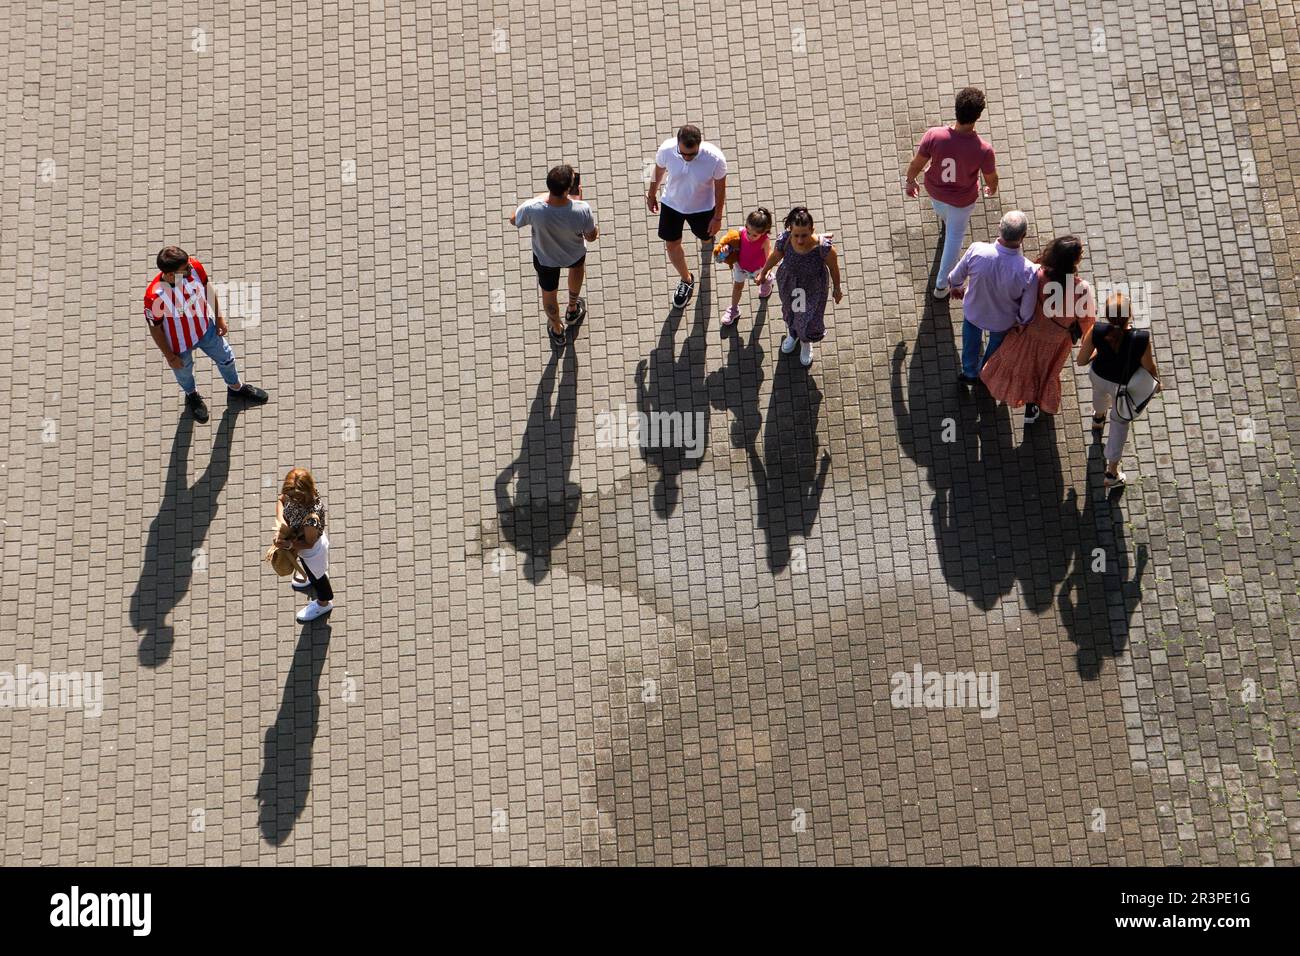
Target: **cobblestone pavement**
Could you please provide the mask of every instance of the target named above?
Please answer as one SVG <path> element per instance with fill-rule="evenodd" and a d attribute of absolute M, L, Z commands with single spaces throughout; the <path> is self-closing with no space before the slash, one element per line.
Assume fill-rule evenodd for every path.
<path fill-rule="evenodd" d="M 3 863 L 1292 863 L 1300 841 L 1296 764 L 1297 474 L 1292 444 L 1300 299 L 1286 226 L 1300 216 L 1290 144 L 1300 53 L 1294 2 L 992 3 L 850 3 L 558 5 L 497 3 L 130 6 L 76 2 L 3 5 L 3 237 L 0 253 L 0 673 L 102 673 L 103 708 L 0 707 Z M 1031 251 L 1067 229 L 1085 237 L 1093 283 L 1132 283 L 1151 323 L 1168 386 L 1129 440 L 1130 487 L 1114 502 L 1100 497 L 1100 450 L 1085 437 L 1086 381 L 1067 368 L 1063 411 L 1026 434 L 1004 408 L 954 392 L 958 303 L 926 304 L 938 230 L 928 208 L 901 195 L 900 172 L 923 129 L 948 118 L 954 90 L 970 82 L 989 92 L 982 132 L 997 145 L 1003 192 L 976 212 L 971 235 L 988 238 L 1003 208 L 1027 210 Z M 710 274 L 684 316 L 668 312 L 669 274 L 640 194 L 655 145 L 690 120 L 731 157 L 728 224 L 747 207 L 808 204 L 840 247 L 847 292 L 810 373 L 779 354 L 779 315 L 748 309 L 729 335 L 717 321 L 726 285 Z M 223 281 L 241 371 L 273 394 L 269 406 L 229 413 L 210 362 L 196 362 L 214 417 L 193 428 L 138 315 L 156 250 L 174 241 Z M 504 221 L 555 161 L 575 162 L 604 233 L 589 255 L 588 318 L 575 347 L 557 358 L 546 342 L 525 237 Z M 328 501 L 338 610 L 322 624 L 295 625 L 300 600 L 258 560 L 270 536 L 277 482 L 291 465 L 311 466 Z M 917 669 L 997 674 L 997 710 L 892 707 L 892 675 Z M 644 408 L 699 414 L 708 444 L 700 458 L 628 446 L 598 427 Z"/>

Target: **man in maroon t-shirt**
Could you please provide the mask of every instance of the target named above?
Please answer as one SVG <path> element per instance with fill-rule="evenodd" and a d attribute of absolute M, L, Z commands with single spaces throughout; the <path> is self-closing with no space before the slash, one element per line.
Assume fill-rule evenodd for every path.
<path fill-rule="evenodd" d="M 933 292 L 935 298 L 945 298 L 949 295 L 948 276 L 959 256 L 969 222 L 979 195 L 979 176 L 983 172 L 986 196 L 995 196 L 998 186 L 994 149 L 973 130 L 985 107 L 985 98 L 982 91 L 974 87 L 966 87 L 957 94 L 955 108 L 956 123 L 950 126 L 930 128 L 924 135 L 906 172 L 904 192 L 913 199 L 920 194 L 916 177 L 925 169 L 925 187 L 943 227 L 943 251 Z"/>

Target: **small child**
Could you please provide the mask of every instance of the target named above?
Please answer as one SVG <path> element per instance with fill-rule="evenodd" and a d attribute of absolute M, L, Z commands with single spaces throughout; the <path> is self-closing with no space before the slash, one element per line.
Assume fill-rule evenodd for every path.
<path fill-rule="evenodd" d="M 733 265 L 733 285 L 731 305 L 722 315 L 721 322 L 723 326 L 731 326 L 739 316 L 739 304 L 744 285 L 751 280 L 758 282 L 758 274 L 762 271 L 770 252 L 770 233 L 773 222 L 772 213 L 766 208 L 758 207 L 748 215 L 744 229 L 728 231 L 719 242 L 717 254 L 718 262 Z M 766 299 L 772 294 L 772 281 L 766 278 L 760 283 L 759 298 Z"/>

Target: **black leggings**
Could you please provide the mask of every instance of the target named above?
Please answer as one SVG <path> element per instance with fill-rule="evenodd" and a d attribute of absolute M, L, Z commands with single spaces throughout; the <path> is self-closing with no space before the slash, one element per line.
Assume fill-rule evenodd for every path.
<path fill-rule="evenodd" d="M 317 579 L 312 573 L 304 561 L 299 560 L 299 564 L 311 585 L 314 587 L 315 595 L 318 600 L 330 602 L 335 597 L 327 574 Z"/>

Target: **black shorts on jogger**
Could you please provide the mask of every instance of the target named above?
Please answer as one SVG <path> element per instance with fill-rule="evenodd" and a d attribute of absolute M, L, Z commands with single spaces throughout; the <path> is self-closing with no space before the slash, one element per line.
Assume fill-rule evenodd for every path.
<path fill-rule="evenodd" d="M 553 267 L 543 266 L 534 254 L 533 259 L 534 268 L 537 273 L 539 286 L 544 292 L 554 292 L 558 289 L 561 267 Z M 565 268 L 573 269 L 585 264 L 585 253 L 580 259 Z"/>
<path fill-rule="evenodd" d="M 709 236 L 708 228 L 714 215 L 713 209 L 697 213 L 683 214 L 661 202 L 658 235 L 660 239 L 666 242 L 673 242 L 682 239 L 684 223 L 689 222 L 693 235 L 702 240 L 707 240 Z"/>

